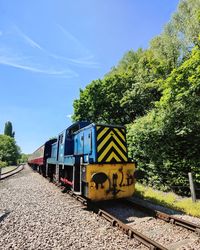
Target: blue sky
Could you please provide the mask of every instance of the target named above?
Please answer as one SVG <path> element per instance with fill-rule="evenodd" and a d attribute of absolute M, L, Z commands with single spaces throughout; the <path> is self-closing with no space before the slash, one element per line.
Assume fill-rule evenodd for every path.
<path fill-rule="evenodd" d="M 136 50 L 140 47 L 147 48 L 150 40 L 161 32 L 163 27 L 168 21 L 178 5 L 178 0 L 102 0 L 20 0 L 0 0 L 0 129 L 0 133 L 3 133 L 5 121 L 11 121 L 16 133 L 15 139 L 23 152 L 30 153 L 51 137 L 56 135 L 71 123 L 70 117 L 73 112 L 73 100 L 79 96 L 79 89 L 84 87 L 94 79 L 101 78 L 118 62 L 125 52 L 131 49 Z"/>

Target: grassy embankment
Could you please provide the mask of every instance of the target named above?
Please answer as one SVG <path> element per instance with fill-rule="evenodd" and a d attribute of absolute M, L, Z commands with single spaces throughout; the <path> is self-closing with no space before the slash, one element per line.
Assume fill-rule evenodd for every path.
<path fill-rule="evenodd" d="M 151 201 L 154 203 L 173 209 L 181 211 L 185 213 L 186 214 L 198 217 L 200 217 L 200 201 L 193 203 L 191 198 L 184 198 L 177 195 L 171 192 L 167 193 L 159 191 L 149 187 L 146 187 L 138 183 L 136 185 L 136 195 Z"/>
<path fill-rule="evenodd" d="M 10 166 L 6 167 L 3 167 L 2 170 L 2 174 L 4 174 L 8 172 L 17 168 L 17 166 Z"/>

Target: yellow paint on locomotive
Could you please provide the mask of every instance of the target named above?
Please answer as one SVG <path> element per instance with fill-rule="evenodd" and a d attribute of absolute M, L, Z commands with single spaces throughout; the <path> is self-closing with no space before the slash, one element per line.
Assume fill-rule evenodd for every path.
<path fill-rule="evenodd" d="M 95 201 L 104 200 L 123 198 L 132 196 L 135 191 L 135 181 L 134 177 L 135 165 L 134 163 L 119 163 L 115 164 L 91 164 L 87 165 L 86 170 L 86 181 L 88 184 L 87 194 L 86 194 L 88 198 Z M 96 176 L 100 175 L 104 176 L 104 182 L 100 183 L 94 182 L 94 178 L 95 174 Z"/>
<path fill-rule="evenodd" d="M 100 163 L 104 162 L 108 163 L 112 163 L 113 159 L 118 163 L 122 162 L 126 162 L 128 161 L 127 152 L 126 139 L 125 134 L 125 130 L 122 128 L 107 127 L 101 126 L 97 126 L 97 161 Z"/>

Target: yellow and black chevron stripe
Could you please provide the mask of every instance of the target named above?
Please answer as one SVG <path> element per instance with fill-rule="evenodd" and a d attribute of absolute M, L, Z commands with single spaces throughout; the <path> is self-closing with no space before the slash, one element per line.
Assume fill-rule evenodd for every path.
<path fill-rule="evenodd" d="M 96 126 L 97 134 L 97 161 L 103 163 L 127 162 L 128 161 L 127 152 L 126 139 L 125 134 L 125 130 L 124 128 L 114 127 Z"/>

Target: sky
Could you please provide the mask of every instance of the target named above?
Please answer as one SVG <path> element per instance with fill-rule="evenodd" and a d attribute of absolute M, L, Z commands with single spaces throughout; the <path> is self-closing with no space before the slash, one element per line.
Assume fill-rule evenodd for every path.
<path fill-rule="evenodd" d="M 11 121 L 15 132 L 15 138 L 23 153 L 31 153 L 51 137 L 56 136 L 72 123 L 71 118 L 73 111 L 73 101 L 79 97 L 79 89 L 83 88 L 93 80 L 103 77 L 111 68 L 117 64 L 124 54 L 130 49 L 147 48 L 151 39 L 162 32 L 164 26 L 177 8 L 178 0 L 80 0 L 20 0 L 0 0 L 0 135 L 4 130 L 5 122 Z"/>

